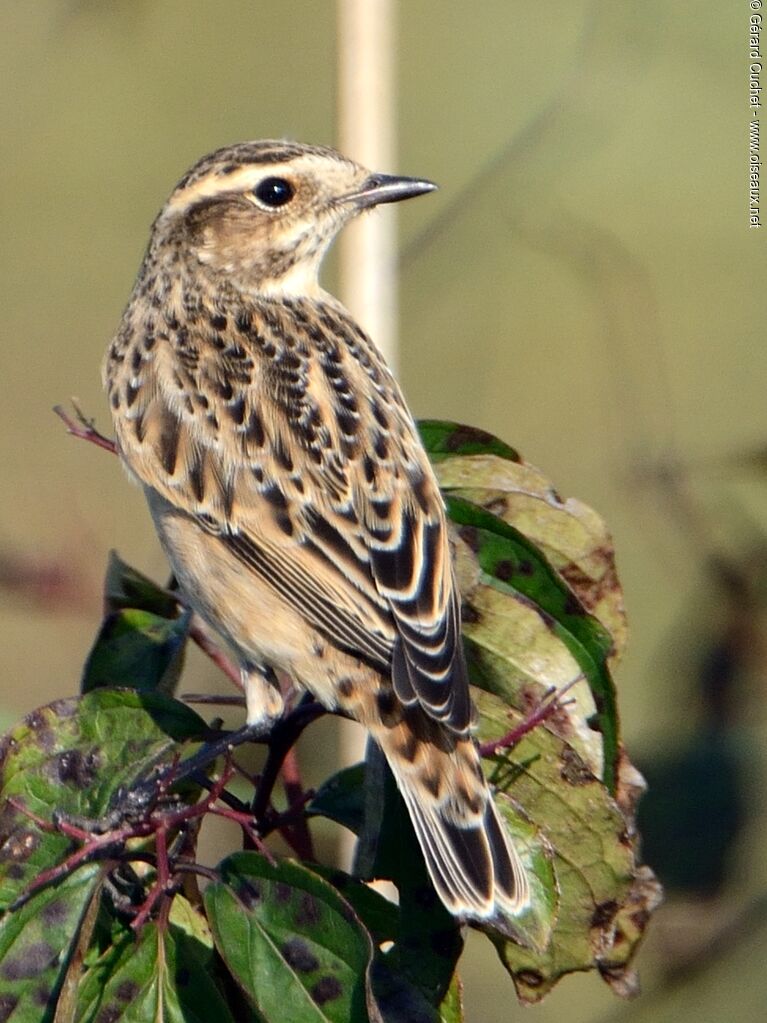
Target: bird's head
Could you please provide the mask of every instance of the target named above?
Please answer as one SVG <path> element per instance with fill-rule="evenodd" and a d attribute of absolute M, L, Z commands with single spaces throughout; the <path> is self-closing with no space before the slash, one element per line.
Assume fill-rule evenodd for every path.
<path fill-rule="evenodd" d="M 394 202 L 436 189 L 431 181 L 373 173 L 329 148 L 281 141 L 246 142 L 223 148 L 199 160 L 179 182 L 154 224 L 149 252 L 157 259 L 180 253 L 239 287 L 265 294 L 310 294 L 316 287 L 320 262 L 340 228 L 359 212 L 383 203 Z"/>

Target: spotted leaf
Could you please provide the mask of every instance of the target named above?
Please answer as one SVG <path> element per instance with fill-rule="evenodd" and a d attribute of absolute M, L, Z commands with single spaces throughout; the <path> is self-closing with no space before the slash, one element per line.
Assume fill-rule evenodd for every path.
<path fill-rule="evenodd" d="M 373 952 L 371 938 L 347 902 L 322 878 L 294 861 L 273 865 L 255 853 L 238 853 L 229 857 L 218 866 L 221 880 L 213 883 L 205 891 L 205 903 L 217 948 L 245 995 L 264 1021 L 288 1020 L 304 1023 L 374 1023 L 382 1018 L 373 997 L 370 974 Z"/>
<path fill-rule="evenodd" d="M 551 851 L 557 903 L 550 939 L 545 947 L 531 950 L 497 935 L 490 936 L 513 979 L 520 999 L 526 1002 L 538 1002 L 565 973 L 596 969 L 616 988 L 631 982 L 631 964 L 649 915 L 659 899 L 659 886 L 647 868 L 639 864 L 635 824 L 629 811 L 617 803 L 572 746 L 543 726 L 527 734 L 518 744 L 484 761 L 485 770 L 497 791 L 496 799 L 514 835 L 514 808 L 523 808 L 526 821 L 542 835 Z M 476 692 L 480 714 L 479 736 L 484 741 L 496 739 L 521 718 L 490 693 Z"/>

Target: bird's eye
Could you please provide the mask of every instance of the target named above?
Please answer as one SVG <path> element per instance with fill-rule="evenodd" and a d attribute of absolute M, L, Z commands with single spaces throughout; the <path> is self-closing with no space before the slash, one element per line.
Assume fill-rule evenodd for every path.
<path fill-rule="evenodd" d="M 295 193 L 294 187 L 288 180 L 278 177 L 267 177 L 258 184 L 253 190 L 254 196 L 266 206 L 275 208 L 283 206 L 291 200 Z"/>

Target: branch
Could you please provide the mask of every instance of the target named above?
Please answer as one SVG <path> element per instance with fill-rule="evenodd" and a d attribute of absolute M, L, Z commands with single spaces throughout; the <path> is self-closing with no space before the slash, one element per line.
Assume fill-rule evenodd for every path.
<path fill-rule="evenodd" d="M 525 736 L 563 707 L 562 697 L 576 684 L 584 678 L 583 674 L 579 674 L 560 689 L 553 686 L 547 689 L 537 707 L 525 717 L 521 722 L 500 738 L 483 743 L 479 745 L 480 757 L 490 757 L 505 749 L 513 747 Z"/>
<path fill-rule="evenodd" d="M 281 770 L 284 790 L 287 798 L 288 806 L 286 814 L 282 815 L 282 822 L 279 828 L 282 835 L 288 839 L 299 857 L 304 860 L 313 861 L 315 857 L 311 835 L 306 817 L 303 813 L 296 813 L 296 810 L 301 810 L 311 796 L 311 792 L 304 792 L 295 747 L 290 747 L 284 759 Z M 294 817 L 294 823 L 289 826 L 286 818 Z"/>
<path fill-rule="evenodd" d="M 311 697 L 306 696 L 293 711 L 276 724 L 271 734 L 267 759 L 258 784 L 252 807 L 253 814 L 259 822 L 266 816 L 275 783 L 291 750 L 303 731 L 310 723 L 326 713 L 325 708 Z"/>
<path fill-rule="evenodd" d="M 76 437 L 90 442 L 103 449 L 116 455 L 117 451 L 115 442 L 98 431 L 95 427 L 93 419 L 85 416 L 76 401 L 72 398 L 72 404 L 78 421 L 73 420 L 61 405 L 54 406 L 52 411 L 64 422 L 68 433 Z"/>
<path fill-rule="evenodd" d="M 234 684 L 239 690 L 243 691 L 243 685 L 240 673 L 229 657 L 214 642 L 200 623 L 193 618 L 189 631 L 189 636 L 209 658 Z M 179 594 L 174 590 L 174 595 L 181 605 L 185 606 L 183 600 L 179 598 Z"/>

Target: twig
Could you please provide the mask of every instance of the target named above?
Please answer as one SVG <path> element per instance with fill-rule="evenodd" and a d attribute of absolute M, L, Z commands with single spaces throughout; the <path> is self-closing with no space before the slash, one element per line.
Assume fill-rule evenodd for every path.
<path fill-rule="evenodd" d="M 281 770 L 284 790 L 287 798 L 289 814 L 294 814 L 297 808 L 301 810 L 311 795 L 303 790 L 295 745 L 288 750 L 284 759 Z M 311 861 L 315 859 L 311 835 L 305 814 L 297 813 L 292 826 L 288 827 L 283 814 L 283 820 L 279 827 L 280 832 L 285 836 L 289 834 L 292 845 L 298 856 L 302 859 Z"/>
<path fill-rule="evenodd" d="M 303 731 L 310 723 L 326 713 L 325 708 L 311 697 L 306 696 L 293 711 L 276 724 L 271 734 L 267 759 L 260 777 L 252 806 L 253 814 L 257 821 L 261 821 L 266 815 L 271 799 L 273 788 L 289 753 Z"/>
<path fill-rule="evenodd" d="M 121 805 L 110 811 L 102 821 L 87 821 L 57 813 L 50 822 L 30 810 L 18 799 L 10 797 L 7 803 L 33 821 L 45 832 L 58 832 L 83 844 L 58 864 L 38 875 L 9 907 L 12 912 L 21 907 L 39 890 L 69 875 L 84 863 L 105 857 L 120 862 L 129 862 L 133 859 L 147 860 L 147 853 L 137 850 L 135 856 L 127 846 L 133 838 L 154 838 L 156 879 L 130 926 L 137 931 L 144 925 L 161 899 L 160 914 L 167 912 L 165 895 L 171 895 L 176 883 L 176 852 L 169 851 L 168 836 L 174 832 L 183 833 L 191 822 L 209 813 L 235 821 L 254 845 L 270 862 L 274 861 L 257 828 L 252 811 L 229 805 L 232 801 L 223 791 L 235 772 L 231 759 L 231 746 L 240 739 L 240 733 L 228 737 L 227 762 L 217 780 L 207 783 L 208 793 L 201 801 L 172 810 L 157 809 L 157 803 L 175 783 L 198 773 L 201 763 L 209 763 L 220 751 L 221 740 L 210 744 L 185 762 L 175 760 L 171 767 L 129 792 Z M 311 718 L 304 712 L 288 731 L 302 730 Z"/>
<path fill-rule="evenodd" d="M 239 690 L 243 691 L 243 685 L 240 673 L 232 662 L 221 649 L 217 646 L 206 632 L 203 627 L 193 620 L 189 630 L 189 636 L 209 658 L 234 684 Z M 179 601 L 183 607 L 183 599 Z"/>
<path fill-rule="evenodd" d="M 213 694 L 181 693 L 179 699 L 184 702 L 191 704 L 201 705 L 224 706 L 230 706 L 245 707 L 245 701 L 243 696 L 235 695 Z"/>
<path fill-rule="evenodd" d="M 558 710 L 565 705 L 562 701 L 562 697 L 576 684 L 583 679 L 583 675 L 579 674 L 560 689 L 553 686 L 546 690 L 538 706 L 517 725 L 498 739 L 488 741 L 479 745 L 479 752 L 482 757 L 492 756 L 504 749 L 510 748 L 517 744 L 522 738 L 550 717 Z"/>
<path fill-rule="evenodd" d="M 118 453 L 114 441 L 99 432 L 95 427 L 93 419 L 87 418 L 73 399 L 72 404 L 77 417 L 77 422 L 72 418 L 61 405 L 54 406 L 53 411 L 64 423 L 69 433 L 77 438 L 85 440 L 97 446 L 114 454 Z"/>

